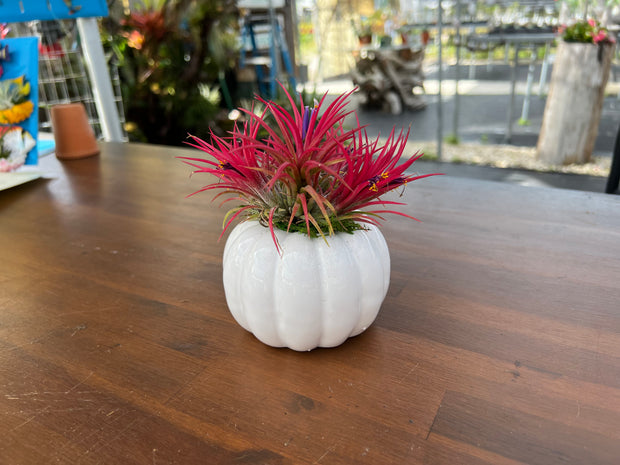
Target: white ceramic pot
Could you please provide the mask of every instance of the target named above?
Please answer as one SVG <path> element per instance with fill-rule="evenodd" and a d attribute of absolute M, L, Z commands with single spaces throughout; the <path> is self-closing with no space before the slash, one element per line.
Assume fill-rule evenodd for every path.
<path fill-rule="evenodd" d="M 387 292 L 390 278 L 390 260 L 388 247 L 380 230 L 372 225 L 353 234 L 339 233 L 328 238 L 329 245 L 321 238 L 312 238 L 300 233 L 289 233 L 279 230 L 275 232 L 282 250 L 280 255 L 276 249 L 269 230 L 255 221 L 247 221 L 236 226 L 227 240 L 223 257 L 223 282 L 228 306 L 235 320 L 264 343 L 276 347 L 286 347 L 303 352 L 318 347 L 333 347 L 362 332 L 374 321 Z"/>

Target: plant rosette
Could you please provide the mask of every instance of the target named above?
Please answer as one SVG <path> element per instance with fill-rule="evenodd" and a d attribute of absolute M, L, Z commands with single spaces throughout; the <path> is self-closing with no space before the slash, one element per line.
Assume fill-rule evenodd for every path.
<path fill-rule="evenodd" d="M 422 154 L 403 157 L 409 132 L 392 130 L 384 144 L 369 139 L 365 130 L 359 123 L 352 129 L 345 129 L 344 119 L 355 112 L 346 110 L 351 92 L 338 96 L 328 105 L 326 93 L 313 107 L 298 105 L 285 90 L 290 108 L 258 98 L 265 109 L 259 114 L 244 108 L 245 122 L 235 127 L 227 138 L 213 135 L 210 142 L 191 136 L 189 144 L 207 154 L 209 158 L 179 157 L 199 173 L 209 173 L 217 179 L 194 193 L 214 191 L 223 204 L 234 203 L 225 216 L 222 234 L 238 219 L 245 220 L 232 230 L 226 242 L 223 260 L 224 289 L 229 310 L 238 323 L 268 345 L 303 350 L 336 346 L 367 329 L 374 320 L 387 293 L 390 273 L 389 249 L 378 227 L 387 213 L 414 218 L 393 208 L 404 203 L 382 198 L 387 192 L 404 189 L 407 183 L 435 174 L 416 175 L 407 171 Z"/>

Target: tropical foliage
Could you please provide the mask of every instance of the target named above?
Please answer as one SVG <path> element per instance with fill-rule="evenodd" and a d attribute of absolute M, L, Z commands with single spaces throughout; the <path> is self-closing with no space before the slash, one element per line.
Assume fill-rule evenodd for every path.
<path fill-rule="evenodd" d="M 233 68 L 236 55 L 236 0 L 144 0 L 128 14 L 120 17 L 114 15 L 103 21 L 102 39 L 117 62 L 126 114 L 128 132 L 132 140 L 177 145 L 184 139 L 188 129 L 199 134 L 209 126 L 217 126 L 216 121 L 221 110 L 222 94 L 226 92 L 226 76 Z"/>
<path fill-rule="evenodd" d="M 416 154 L 399 163 L 404 153 L 409 132 L 392 130 L 383 146 L 379 144 L 379 139 L 370 141 L 364 128 L 359 123 L 352 129 L 345 129 L 344 120 L 353 112 L 346 110 L 350 92 L 339 96 L 328 105 L 326 93 L 313 108 L 299 104 L 287 93 L 289 110 L 275 102 L 258 99 L 265 109 L 259 114 L 245 108 L 246 122 L 234 128 L 229 137 L 219 137 L 213 134 L 210 143 L 193 135 L 189 144 L 206 153 L 209 158 L 183 157 L 184 161 L 195 168 L 195 172 L 212 174 L 218 178 L 195 193 L 216 190 L 216 198 L 224 196 L 223 204 L 233 200 L 237 204 L 229 210 L 224 219 L 224 232 L 236 218 L 256 219 L 269 228 L 276 243 L 274 228 L 290 231 L 301 231 L 311 236 L 328 236 L 338 232 L 351 232 L 362 227 L 364 223 L 378 224 L 384 212 L 408 216 L 390 208 L 403 203 L 380 198 L 388 192 L 403 187 L 409 182 L 429 176 L 411 174 L 406 171 L 423 154 Z M 266 133 L 266 137 L 260 137 L 261 130 Z"/>

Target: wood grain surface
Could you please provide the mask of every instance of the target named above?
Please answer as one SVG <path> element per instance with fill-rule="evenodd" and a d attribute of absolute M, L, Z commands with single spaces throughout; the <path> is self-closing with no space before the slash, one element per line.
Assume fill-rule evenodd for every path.
<path fill-rule="evenodd" d="M 372 328 L 339 347 L 303 353 L 267 347 L 237 325 L 228 312 L 222 288 L 221 259 L 225 238 L 218 242 L 224 212 L 206 195 L 184 198 L 207 182 L 174 157 L 195 153 L 187 149 L 128 144 L 103 144 L 101 156 L 61 163 L 51 155 L 40 160 L 43 170 L 54 175 L 0 193 L 0 465 L 68 464 L 444 464 L 505 465 L 528 464 L 620 464 L 620 205 L 618 197 L 446 177 L 429 178 L 407 186 L 405 210 L 423 221 L 392 218 L 382 228 L 392 254 L 392 280 L 386 300 Z"/>

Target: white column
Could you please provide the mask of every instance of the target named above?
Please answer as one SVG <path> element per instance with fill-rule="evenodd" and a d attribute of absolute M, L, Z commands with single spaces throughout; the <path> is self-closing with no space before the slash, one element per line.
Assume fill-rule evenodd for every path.
<path fill-rule="evenodd" d="M 76 20 L 89 76 L 98 113 L 103 135 L 105 141 L 122 142 L 124 139 L 109 73 L 100 39 L 98 26 L 95 18 L 80 18 Z"/>

